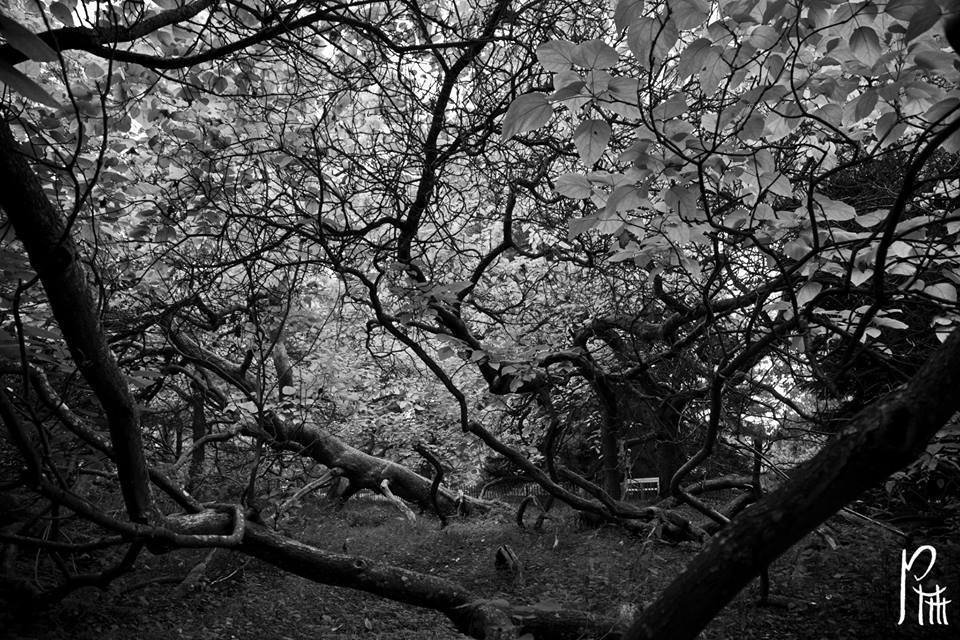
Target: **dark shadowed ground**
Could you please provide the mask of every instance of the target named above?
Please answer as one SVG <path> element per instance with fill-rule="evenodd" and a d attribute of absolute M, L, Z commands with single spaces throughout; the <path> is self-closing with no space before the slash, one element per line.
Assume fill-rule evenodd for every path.
<path fill-rule="evenodd" d="M 410 524 L 384 503 L 358 499 L 336 514 L 319 505 L 307 506 L 281 524 L 284 529 L 317 546 L 368 556 L 459 581 L 490 598 L 553 606 L 577 607 L 614 616 L 629 613 L 631 603 L 647 604 L 692 556 L 694 548 L 632 538 L 612 528 L 594 529 L 578 527 L 568 515 L 548 523 L 543 534 L 524 533 L 505 517 L 456 523 L 441 531 L 436 521 L 426 516 Z M 442 615 L 347 590 L 319 585 L 230 553 L 220 553 L 197 591 L 177 593 L 177 583 L 205 553 L 200 551 L 144 558 L 141 571 L 118 581 L 109 592 L 80 591 L 51 611 L 0 613 L 2 637 L 91 640 L 160 639 L 293 640 L 303 638 L 462 639 Z M 702 638 L 805 640 L 860 638 L 960 638 L 960 543 L 954 527 L 917 527 L 913 545 L 933 543 L 939 558 L 928 583 L 947 587 L 949 627 L 917 626 L 914 594 L 910 594 L 907 623 L 898 627 L 902 540 L 871 526 L 861 526 L 834 518 L 826 536 L 812 534 L 787 553 L 771 571 L 775 606 L 755 606 L 756 584 L 746 591 L 709 626 Z M 524 564 L 521 578 L 499 575 L 494 566 L 494 552 L 501 544 L 511 544 Z"/>

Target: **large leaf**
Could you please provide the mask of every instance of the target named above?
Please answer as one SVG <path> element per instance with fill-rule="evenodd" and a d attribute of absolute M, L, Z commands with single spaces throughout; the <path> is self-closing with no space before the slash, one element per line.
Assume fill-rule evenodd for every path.
<path fill-rule="evenodd" d="M 611 128 L 605 121 L 597 119 L 589 119 L 582 122 L 574 132 L 573 141 L 586 167 L 591 168 L 604 152 L 611 136 Z"/>
<path fill-rule="evenodd" d="M 816 198 L 817 203 L 822 207 L 823 213 L 826 219 L 832 221 L 837 222 L 849 220 L 856 217 L 856 210 L 851 206 L 843 202 L 835 200 L 822 196 Z"/>
<path fill-rule="evenodd" d="M 882 53 L 879 40 L 876 32 L 872 27 L 864 26 L 855 29 L 850 37 L 849 44 L 851 50 L 856 58 L 865 64 L 869 66 L 873 65 Z"/>
<path fill-rule="evenodd" d="M 680 56 L 677 68 L 677 76 L 682 79 L 700 71 L 705 65 L 709 63 L 711 57 L 718 54 L 713 53 L 712 41 L 707 38 L 699 38 L 690 43 Z"/>
<path fill-rule="evenodd" d="M 518 134 L 536 129 L 547 123 L 553 115 L 553 110 L 545 94 L 541 93 L 531 93 L 520 96 L 513 101 L 507 111 L 502 126 L 502 140 L 508 140 Z"/>
<path fill-rule="evenodd" d="M 62 106 L 45 90 L 32 80 L 27 77 L 7 62 L 0 60 L 0 81 L 27 99 L 58 109 Z"/>
<path fill-rule="evenodd" d="M 566 173 L 557 178 L 555 185 L 555 191 L 559 194 L 571 198 L 580 200 L 589 198 L 592 192 L 592 186 L 589 180 L 583 175 L 574 173 Z"/>
<path fill-rule="evenodd" d="M 643 8 L 644 3 L 643 0 L 618 0 L 614 14 L 614 22 L 618 32 L 619 33 L 623 32 L 634 20 L 638 18 Z"/>
<path fill-rule="evenodd" d="M 678 30 L 692 29 L 701 25 L 709 18 L 711 10 L 711 3 L 706 0 L 674 0 L 670 3 L 672 11 L 672 14 L 675 18 Z"/>
<path fill-rule="evenodd" d="M 636 57 L 639 64 L 646 68 L 650 68 L 652 59 L 653 65 L 662 60 L 674 45 L 679 37 L 677 29 L 673 21 L 668 19 L 663 23 L 656 19 L 650 18 L 641 18 L 630 25 L 628 35 L 627 44 Z"/>
<path fill-rule="evenodd" d="M 798 306 L 802 307 L 811 301 L 819 294 L 823 287 L 820 283 L 814 282 L 808 282 L 796 293 L 796 301 Z"/>
<path fill-rule="evenodd" d="M 898 20 L 909 21 L 919 12 L 928 11 L 930 5 L 935 5 L 935 0 L 890 0 L 886 5 L 885 12 Z"/>
<path fill-rule="evenodd" d="M 910 19 L 907 30 L 904 36 L 904 40 L 908 42 L 931 29 L 941 19 L 941 8 L 934 2 L 928 2 L 925 6 L 921 7 Z"/>
<path fill-rule="evenodd" d="M 619 61 L 619 55 L 613 47 L 598 39 L 593 39 L 585 42 L 576 47 L 573 53 L 573 60 L 575 64 L 590 69 L 605 69 L 613 66 Z"/>
<path fill-rule="evenodd" d="M 57 53 L 42 40 L 28 29 L 16 21 L 0 12 L 0 36 L 4 37 L 9 44 L 29 58 L 36 61 L 51 61 L 57 59 Z"/>
<path fill-rule="evenodd" d="M 924 293 L 943 300 L 953 303 L 957 302 L 957 292 L 956 287 L 952 284 L 945 282 L 943 283 L 933 284 L 928 286 L 924 289 Z"/>
<path fill-rule="evenodd" d="M 547 71 L 558 72 L 569 70 L 573 66 L 574 53 L 578 47 L 574 43 L 564 40 L 551 40 L 539 46 L 536 51 L 537 58 L 540 63 Z"/>
<path fill-rule="evenodd" d="M 75 22 L 73 16 L 73 11 L 65 3 L 57 1 L 51 4 L 49 8 L 51 14 L 67 26 L 74 26 Z"/>

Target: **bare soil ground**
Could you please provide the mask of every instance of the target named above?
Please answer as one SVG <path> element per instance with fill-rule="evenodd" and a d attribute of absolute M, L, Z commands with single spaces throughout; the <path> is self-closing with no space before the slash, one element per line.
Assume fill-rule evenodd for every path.
<path fill-rule="evenodd" d="M 613 528 L 592 529 L 579 526 L 569 514 L 558 513 L 539 535 L 522 531 L 505 517 L 455 522 L 442 531 L 434 518 L 425 515 L 411 524 L 385 503 L 358 499 L 337 514 L 321 503 L 309 504 L 281 523 L 282 529 L 320 547 L 374 558 L 459 581 L 485 597 L 535 604 L 582 608 L 616 617 L 648 603 L 679 572 L 697 549 L 635 538 Z M 341 638 L 454 640 L 462 638 L 441 614 L 394 603 L 358 592 L 316 584 L 231 553 L 223 553 L 209 569 L 199 590 L 178 594 L 176 584 L 205 555 L 202 551 L 143 558 L 139 571 L 116 582 L 109 591 L 81 590 L 48 611 L 0 611 L 0 637 L 60 640 L 212 640 L 284 640 Z M 919 527 L 909 547 L 932 542 L 938 550 L 937 566 L 927 581 L 947 587 L 949 626 L 918 626 L 913 606 L 905 623 L 898 627 L 902 539 L 878 529 L 833 519 L 828 536 L 810 535 L 771 567 L 773 606 L 756 605 L 757 586 L 752 585 L 718 616 L 701 636 L 706 640 L 940 639 L 960 637 L 960 543 L 955 525 L 934 535 Z M 494 565 L 495 550 L 509 543 L 524 564 L 521 578 L 500 575 Z"/>

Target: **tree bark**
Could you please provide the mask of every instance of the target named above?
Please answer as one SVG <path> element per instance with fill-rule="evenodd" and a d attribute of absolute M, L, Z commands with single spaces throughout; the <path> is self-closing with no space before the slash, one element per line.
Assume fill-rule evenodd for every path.
<path fill-rule="evenodd" d="M 758 573 L 792 545 L 866 489 L 875 485 L 916 458 L 929 440 L 960 407 L 960 329 L 956 329 L 904 388 L 860 412 L 842 432 L 811 460 L 799 467 L 788 482 L 740 514 L 730 525 L 722 529 L 655 601 L 638 616 L 626 635 L 629 640 L 681 640 L 692 638 Z"/>
<path fill-rule="evenodd" d="M 142 447 L 140 416 L 125 379 L 105 339 L 90 286 L 76 246 L 64 221 L 47 198 L 38 178 L 21 152 L 5 117 L 0 124 L 0 204 L 25 248 L 32 266 L 42 282 L 52 311 L 75 363 L 97 398 L 105 413 L 115 454 L 115 462 L 128 515 L 133 521 L 146 522 L 151 503 L 146 463 Z"/>
<path fill-rule="evenodd" d="M 614 640 L 620 637 L 623 629 L 614 620 L 586 612 L 568 609 L 546 609 L 534 606 L 512 605 L 505 601 L 485 599 L 456 583 L 446 579 L 405 569 L 362 557 L 333 553 L 304 544 L 255 523 L 247 522 L 242 540 L 235 549 L 267 562 L 283 570 L 316 582 L 360 590 L 407 604 L 439 611 L 448 617 L 461 632 L 476 638 L 514 638 L 527 632 L 537 640 L 572 640 L 578 638 L 603 638 Z M 216 535 L 231 530 L 230 516 L 210 511 L 201 514 L 185 515 L 167 522 L 179 532 L 194 535 Z"/>

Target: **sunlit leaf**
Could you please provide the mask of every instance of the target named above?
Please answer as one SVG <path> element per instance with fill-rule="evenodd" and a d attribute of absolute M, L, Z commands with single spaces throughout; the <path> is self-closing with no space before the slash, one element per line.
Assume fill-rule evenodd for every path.
<path fill-rule="evenodd" d="M 864 269 L 854 268 L 850 274 L 850 281 L 855 286 L 860 286 L 869 280 L 873 275 L 873 269 L 869 268 Z"/>
<path fill-rule="evenodd" d="M 936 284 L 929 285 L 924 289 L 924 293 L 943 300 L 953 303 L 957 302 L 957 288 L 952 284 L 944 282 Z"/>
<path fill-rule="evenodd" d="M 898 330 L 906 329 L 910 326 L 901 321 L 885 316 L 878 316 L 873 319 L 873 324 L 882 327 L 886 327 Z"/>

